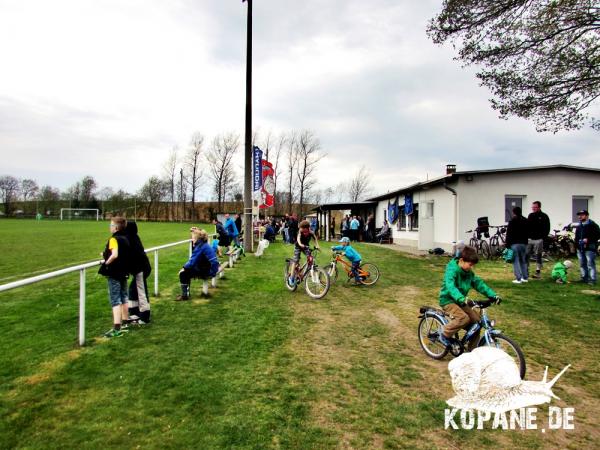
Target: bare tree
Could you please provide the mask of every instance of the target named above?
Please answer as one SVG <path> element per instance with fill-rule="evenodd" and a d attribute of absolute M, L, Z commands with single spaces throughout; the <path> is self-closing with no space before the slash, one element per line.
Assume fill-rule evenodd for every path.
<path fill-rule="evenodd" d="M 0 198 L 4 206 L 4 213 L 8 216 L 12 211 L 12 205 L 17 199 L 19 191 L 20 185 L 19 180 L 12 176 L 9 175 L 0 177 Z"/>
<path fill-rule="evenodd" d="M 287 196 L 288 212 L 291 213 L 292 204 L 294 199 L 295 176 L 295 172 L 298 162 L 298 154 L 296 146 L 297 133 L 294 131 L 290 131 L 287 135 L 284 140 L 286 148 L 285 160 L 286 164 L 285 168 L 287 179 Z"/>
<path fill-rule="evenodd" d="M 185 208 L 187 197 L 187 184 L 184 177 L 184 171 L 182 167 L 179 172 L 179 179 L 178 202 L 180 203 L 181 207 L 180 213 L 178 213 L 178 220 L 183 221 L 185 218 Z"/>
<path fill-rule="evenodd" d="M 36 181 L 32 179 L 23 179 L 21 182 L 21 186 L 20 188 L 21 192 L 21 196 L 24 202 L 26 202 L 35 196 L 39 190 L 39 187 Z"/>
<path fill-rule="evenodd" d="M 363 165 L 358 170 L 353 178 L 350 182 L 348 188 L 350 200 L 352 202 L 356 202 L 365 198 L 365 197 L 370 191 L 370 173 L 368 169 Z"/>
<path fill-rule="evenodd" d="M 270 161 L 273 165 L 274 174 L 273 178 L 274 184 L 274 189 L 273 196 L 277 201 L 277 183 L 279 175 L 279 163 L 281 154 L 287 139 L 286 135 L 283 132 L 276 140 L 271 153 L 272 157 Z M 275 212 L 279 211 L 279 202 L 275 201 Z M 269 158 L 266 159 L 269 160 Z"/>
<path fill-rule="evenodd" d="M 175 200 L 176 196 L 177 174 L 178 147 L 174 146 L 171 151 L 168 158 L 163 166 L 164 178 L 167 184 L 169 201 L 170 201 L 169 216 L 169 220 L 173 220 L 175 215 Z"/>
<path fill-rule="evenodd" d="M 94 178 L 88 175 L 83 178 L 80 183 L 81 188 L 79 201 L 82 202 L 85 207 L 90 207 L 92 202 L 95 200 L 94 195 L 97 188 L 97 184 Z"/>
<path fill-rule="evenodd" d="M 188 152 L 185 163 L 186 171 L 185 180 L 189 188 L 191 196 L 191 206 L 190 219 L 194 220 L 196 216 L 195 211 L 195 206 L 196 194 L 202 174 L 200 166 L 202 147 L 204 142 L 204 138 L 199 132 L 193 135 L 191 142 L 191 147 Z"/>
<path fill-rule="evenodd" d="M 297 160 L 296 173 L 299 191 L 299 201 L 300 215 L 302 216 L 304 212 L 303 209 L 305 199 L 309 193 L 312 185 L 314 174 L 317 164 L 325 155 L 320 153 L 321 147 L 318 138 L 309 130 L 303 130 L 297 137 L 295 146 L 297 155 Z"/>
<path fill-rule="evenodd" d="M 237 133 L 231 132 L 216 136 L 212 143 L 212 147 L 206 157 L 208 162 L 210 176 L 213 182 L 213 188 L 217 198 L 218 208 L 219 212 L 222 212 L 222 205 L 226 198 L 227 194 L 232 187 L 235 181 L 235 175 L 233 159 L 240 145 L 240 138 Z"/>
<path fill-rule="evenodd" d="M 138 193 L 138 198 L 145 203 L 146 217 L 148 219 L 152 218 L 157 219 L 159 214 L 160 201 L 168 194 L 168 184 L 163 180 L 153 175 L 142 187 Z"/>

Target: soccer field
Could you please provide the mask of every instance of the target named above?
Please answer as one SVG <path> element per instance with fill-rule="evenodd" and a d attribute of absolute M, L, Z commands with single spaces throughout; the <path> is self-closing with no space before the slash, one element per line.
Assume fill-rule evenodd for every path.
<path fill-rule="evenodd" d="M 573 365 L 553 389 L 560 398 L 552 405 L 575 407 L 575 430 L 523 431 L 474 430 L 444 430 L 445 401 L 453 395 L 447 364 L 450 357 L 438 362 L 425 357 L 417 341 L 418 306 L 435 303 L 447 258 L 408 256 L 383 246 L 356 245 L 364 259 L 378 264 L 383 276 L 373 287 L 353 286 L 340 279 L 322 301 L 311 300 L 301 290 L 290 294 L 283 285 L 283 261 L 293 253 L 292 247 L 276 242 L 261 259 L 249 255 L 225 276 L 209 299 L 201 299 L 199 283 L 192 285 L 193 301 L 178 303 L 173 300 L 178 291 L 177 271 L 189 255 L 186 245 L 160 252 L 160 298 L 151 297 L 153 324 L 111 340 L 98 337 L 111 326 L 105 279 L 88 270 L 87 346 L 76 346 L 78 315 L 78 274 L 74 274 L 0 294 L 0 448 L 235 448 L 252 449 L 275 448 L 597 448 L 600 401 L 600 364 L 596 351 L 600 339 L 599 300 L 577 284 L 558 286 L 546 280 L 516 286 L 511 283 L 511 268 L 501 262 L 479 264 L 476 270 L 506 301 L 489 311 L 501 330 L 521 344 L 527 359 L 529 380 L 541 380 L 544 366 L 549 365 L 551 378 L 568 363 Z M 0 230 L 11 250 L 0 259 L 3 278 L 66 266 L 95 259 L 109 234 L 107 223 L 39 223 L 23 221 L 0 221 Z M 140 234 L 146 248 L 187 238 L 189 225 L 140 223 Z M 546 406 L 540 406 L 538 424 L 547 420 Z M 322 265 L 329 259 L 326 252 L 317 258 Z"/>

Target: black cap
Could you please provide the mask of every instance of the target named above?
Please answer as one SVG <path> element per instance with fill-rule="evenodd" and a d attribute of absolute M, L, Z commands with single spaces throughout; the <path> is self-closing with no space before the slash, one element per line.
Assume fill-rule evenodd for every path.
<path fill-rule="evenodd" d="M 588 211 L 584 209 L 585 210 L 581 210 L 577 212 L 577 215 L 589 215 L 589 212 Z"/>

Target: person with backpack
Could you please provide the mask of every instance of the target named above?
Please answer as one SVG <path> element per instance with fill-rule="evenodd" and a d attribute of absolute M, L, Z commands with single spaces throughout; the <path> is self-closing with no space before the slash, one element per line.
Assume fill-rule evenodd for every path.
<path fill-rule="evenodd" d="M 191 235 L 193 248 L 191 256 L 179 272 L 179 277 L 181 288 L 181 295 L 177 296 L 176 301 L 182 301 L 189 300 L 190 296 L 190 284 L 192 278 L 212 278 L 219 272 L 219 264 L 218 259 L 214 250 L 208 242 L 208 235 L 205 230 L 191 227 Z"/>
<path fill-rule="evenodd" d="M 120 337 L 124 331 L 127 331 L 127 321 L 129 320 L 128 309 L 127 279 L 130 271 L 130 247 L 129 242 L 125 234 L 126 220 L 121 217 L 112 217 L 110 224 L 110 228 L 112 235 L 108 240 L 102 254 L 103 260 L 98 273 L 107 277 L 109 296 L 109 300 L 112 308 L 113 324 L 113 328 L 103 335 L 108 338 Z"/>
<path fill-rule="evenodd" d="M 136 222 L 127 222 L 125 232 L 130 245 L 130 274 L 133 276 L 129 286 L 129 313 L 130 323 L 142 325 L 150 323 L 150 307 L 147 283 L 147 279 L 151 272 L 151 266 L 138 233 L 138 228 Z"/>

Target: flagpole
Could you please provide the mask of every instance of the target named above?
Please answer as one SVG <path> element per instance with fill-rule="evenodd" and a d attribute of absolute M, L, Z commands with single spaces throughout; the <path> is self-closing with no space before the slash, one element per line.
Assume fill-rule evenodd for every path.
<path fill-rule="evenodd" d="M 252 221 L 252 148 L 252 0 L 246 0 L 248 4 L 247 21 L 247 50 L 246 73 L 246 101 L 245 124 L 245 157 L 244 180 L 244 250 L 249 252 L 252 251 L 253 232 Z"/>

